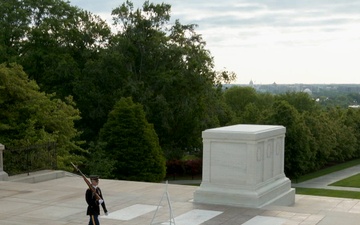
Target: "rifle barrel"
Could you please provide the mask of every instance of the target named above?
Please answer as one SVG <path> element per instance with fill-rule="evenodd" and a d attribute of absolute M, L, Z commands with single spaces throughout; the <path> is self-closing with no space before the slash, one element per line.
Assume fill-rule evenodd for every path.
<path fill-rule="evenodd" d="M 101 198 L 98 194 L 95 189 L 91 184 L 90 182 L 84 174 L 71 162 L 70 162 L 75 169 L 80 173 L 83 178 L 85 182 L 88 186 L 91 191 L 92 191 L 95 196 L 97 200 L 100 200 Z"/>

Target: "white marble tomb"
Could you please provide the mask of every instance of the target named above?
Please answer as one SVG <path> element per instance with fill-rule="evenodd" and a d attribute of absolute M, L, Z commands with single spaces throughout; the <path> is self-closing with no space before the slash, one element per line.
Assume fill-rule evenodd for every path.
<path fill-rule="evenodd" d="M 202 203 L 226 205 L 256 208 L 260 208 L 267 205 L 292 205 L 295 201 L 295 190 L 291 187 L 291 183 L 284 173 L 284 146 L 286 129 L 282 126 L 260 125 L 236 125 L 205 130 L 202 134 L 203 144 L 203 167 L 202 182 L 200 186 L 194 193 L 194 202 Z"/>

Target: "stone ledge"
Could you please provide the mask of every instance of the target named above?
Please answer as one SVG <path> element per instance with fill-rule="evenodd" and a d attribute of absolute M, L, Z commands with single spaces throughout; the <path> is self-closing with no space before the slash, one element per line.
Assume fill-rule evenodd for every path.
<path fill-rule="evenodd" d="M 14 182 L 31 183 L 37 183 L 50 180 L 61 178 L 67 176 L 78 176 L 61 170 L 41 170 L 43 171 L 39 171 L 22 174 L 11 176 L 8 177 L 8 181 Z"/>

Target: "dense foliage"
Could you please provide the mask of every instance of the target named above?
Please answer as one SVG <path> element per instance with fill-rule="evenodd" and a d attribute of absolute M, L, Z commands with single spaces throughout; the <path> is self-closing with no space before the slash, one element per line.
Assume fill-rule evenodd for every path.
<path fill-rule="evenodd" d="M 58 154 L 58 167 L 65 170 L 68 161 L 79 161 L 83 152 L 76 140 L 80 134 L 74 127 L 74 122 L 80 119 L 80 112 L 75 108 L 75 104 L 70 96 L 64 101 L 57 99 L 53 96 L 40 91 L 38 86 L 33 80 L 29 80 L 27 76 L 19 65 L 13 64 L 8 65 L 0 64 L 0 102 L 1 106 L 0 115 L 0 138 L 2 144 L 12 147 L 19 147 L 45 143 L 50 142 L 56 142 Z"/>
<path fill-rule="evenodd" d="M 285 148 L 285 173 L 290 177 L 296 177 L 316 170 L 330 164 L 342 162 L 360 157 L 359 132 L 359 122 L 360 110 L 352 108 L 330 107 L 325 108 L 313 99 L 309 94 L 301 92 L 290 92 L 274 95 L 258 93 L 250 87 L 241 87 L 235 86 L 226 90 L 224 93 L 226 103 L 234 110 L 236 117 L 230 124 L 240 123 L 249 124 L 265 124 L 282 125 L 286 127 Z"/>
<path fill-rule="evenodd" d="M 162 180 L 165 176 L 166 169 L 165 166 L 165 158 L 161 149 L 157 135 L 152 125 L 146 120 L 142 105 L 134 103 L 131 98 L 121 98 L 115 105 L 113 110 L 109 114 L 108 119 L 100 133 L 100 143 L 104 143 L 103 148 L 106 154 L 110 156 L 115 161 L 114 168 L 111 173 L 114 178 L 126 180 L 132 180 L 158 182 Z"/>
<path fill-rule="evenodd" d="M 216 87 L 223 77 L 227 82 L 233 78 L 231 73 L 222 73 L 214 71 L 212 58 L 210 54 L 205 48 L 205 44 L 200 35 L 195 32 L 195 25 L 182 25 L 177 20 L 174 24 L 170 24 L 170 5 L 164 4 L 155 5 L 146 1 L 141 9 L 134 9 L 132 3 L 128 1 L 112 11 L 114 21 L 121 31 L 112 36 L 106 49 L 100 52 L 98 58 L 87 63 L 75 91 L 75 98 L 83 115 L 81 126 L 85 132 L 84 139 L 89 140 L 96 140 L 99 131 L 106 120 L 108 113 L 119 98 L 131 96 L 134 101 L 143 105 L 149 122 L 153 124 L 159 137 L 160 144 L 168 157 L 180 157 L 186 149 L 190 151 L 201 148 L 201 141 L 200 134 L 205 128 L 219 126 L 224 117 L 219 113 L 226 112 L 225 106 L 218 99 L 221 89 Z"/>
<path fill-rule="evenodd" d="M 128 167 L 143 163 L 138 161 L 141 148 L 142 161 L 154 159 L 163 166 L 161 155 L 165 155 L 166 159 L 174 161 L 182 159 L 184 155 L 191 154 L 201 155 L 202 144 L 201 133 L 205 129 L 234 124 L 277 124 L 287 127 L 286 141 L 285 172 L 293 177 L 318 169 L 328 164 L 360 157 L 360 110 L 345 108 L 340 97 L 335 101 L 316 101 L 305 93 L 291 92 L 274 95 L 267 93 L 259 93 L 251 87 L 232 87 L 224 91 L 221 85 L 235 80 L 235 74 L 227 71 L 215 71 L 213 59 L 201 35 L 196 32 L 196 24 L 182 24 L 177 20 L 170 24 L 171 5 L 165 3 L 155 4 L 145 1 L 142 8 L 135 9 L 131 1 L 126 1 L 112 11 L 113 22 L 119 32 L 112 34 L 109 25 L 98 16 L 73 6 L 63 0 L 0 0 L 0 72 L 1 76 L 0 91 L 0 143 L 7 145 L 26 145 L 54 141 L 59 145 L 59 168 L 69 166 L 70 160 L 77 161 L 87 173 L 98 173 L 104 177 L 115 177 L 123 179 L 150 180 L 160 180 L 163 175 L 163 167 L 154 168 L 157 172 L 151 171 L 151 162 L 135 172 Z M 140 126 L 137 135 L 124 128 L 124 124 Z M 133 174 L 123 174 L 124 168 Z M 137 115 L 125 110 L 131 108 Z M 347 96 L 352 100 L 359 95 Z M 151 143 L 146 149 L 144 143 Z"/>
<path fill-rule="evenodd" d="M 68 3 L 60 0 L 30 0 L 22 1 L 12 0 L 10 1 L 0 1 L 1 24 L 0 29 L 0 62 L 8 63 L 15 62 L 22 65 L 26 74 L 39 85 L 40 89 L 59 101 L 72 98 L 81 113 L 81 118 L 73 126 L 81 133 L 80 140 L 86 141 L 86 145 L 78 145 L 89 151 L 89 155 L 79 154 L 88 157 L 86 172 L 96 172 L 93 168 L 102 169 L 96 165 L 103 164 L 110 170 L 117 165 L 103 154 L 104 143 L 99 142 L 99 134 L 116 102 L 123 97 L 129 97 L 143 106 L 148 121 L 154 125 L 163 152 L 170 158 L 179 158 L 186 152 L 198 152 L 201 147 L 201 131 L 209 127 L 215 127 L 228 122 L 231 114 L 226 105 L 221 100 L 221 83 L 233 80 L 235 75 L 224 70 L 219 72 L 214 70 L 213 60 L 200 35 L 195 32 L 196 25 L 184 25 L 177 21 L 170 25 L 170 4 L 155 4 L 145 1 L 142 9 L 134 9 L 133 4 L 127 1 L 113 10 L 114 22 L 119 29 L 118 33 L 112 35 L 108 25 L 97 16 L 72 6 Z M 7 140 L 2 139 L 5 145 Z M 102 170 L 103 174 L 110 175 Z"/>

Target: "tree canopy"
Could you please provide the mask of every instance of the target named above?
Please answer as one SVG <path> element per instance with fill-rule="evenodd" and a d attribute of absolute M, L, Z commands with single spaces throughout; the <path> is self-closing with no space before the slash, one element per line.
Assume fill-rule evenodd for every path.
<path fill-rule="evenodd" d="M 119 179 L 157 182 L 161 181 L 165 176 L 166 168 L 165 158 L 161 149 L 157 135 L 152 125 L 147 122 L 142 106 L 133 102 L 131 98 L 121 98 L 115 105 L 113 110 L 109 114 L 108 119 L 100 133 L 100 142 L 105 144 L 104 148 L 105 154 L 110 156 L 115 162 L 115 167 L 111 174 L 114 177 Z"/>
<path fill-rule="evenodd" d="M 57 141 L 59 148 L 59 166 L 65 168 L 67 159 L 74 158 L 80 161 L 87 156 L 87 171 L 101 170 L 107 176 L 112 176 L 108 171 L 125 167 L 124 162 L 119 159 L 115 161 L 107 157 L 106 151 L 118 153 L 119 146 L 128 146 L 126 150 L 134 153 L 125 155 L 136 157 L 139 145 L 150 142 L 145 155 L 154 149 L 169 160 L 182 158 L 186 154 L 201 153 L 202 143 L 201 134 L 204 129 L 241 123 L 248 124 L 278 124 L 286 126 L 288 132 L 286 136 L 286 173 L 295 176 L 320 168 L 329 163 L 344 161 L 360 156 L 360 110 L 346 108 L 347 103 L 356 101 L 358 94 L 339 97 L 331 101 L 322 101 L 323 107 L 306 93 L 292 92 L 274 95 L 267 93 L 260 93 L 251 87 L 234 87 L 224 90 L 221 84 L 233 82 L 236 76 L 230 71 L 215 71 L 213 58 L 195 24 L 183 24 L 178 20 L 171 22 L 171 5 L 166 3 L 156 4 L 146 0 L 140 8 L 135 8 L 131 1 L 126 1 L 112 11 L 113 22 L 119 32 L 112 33 L 109 25 L 98 16 L 73 6 L 63 0 L 9 0 L 0 2 L 0 102 L 2 109 L 0 113 L 0 139 L 4 144 L 21 145 L 41 143 L 45 141 Z M 109 140 L 112 122 L 117 129 L 126 129 L 122 124 L 131 124 L 147 131 L 140 138 L 130 132 L 120 140 Z M 159 180 L 162 175 L 161 165 L 155 174 L 161 174 L 150 179 Z M 123 144 L 133 138 L 133 147 Z M 122 121 L 118 121 L 120 114 L 127 117 Z M 138 113 L 139 118 L 132 114 L 132 110 Z M 142 174 L 140 179 L 145 180 L 146 175 Z M 119 130 L 114 131 L 118 135 L 122 134 Z M 134 124 L 141 121 L 143 125 Z"/>
<path fill-rule="evenodd" d="M 183 25 L 177 20 L 174 25 L 170 24 L 170 4 L 154 4 L 146 1 L 141 9 L 134 9 L 131 1 L 127 1 L 113 10 L 114 21 L 120 31 L 111 38 L 108 47 L 99 53 L 99 57 L 95 60 L 88 62 L 76 87 L 75 98 L 81 111 L 85 112 L 82 125 L 87 139 L 96 139 L 97 134 L 107 118 L 107 114 L 118 99 L 131 96 L 134 101 L 143 105 L 146 113 L 147 120 L 152 123 L 159 137 L 160 144 L 165 152 L 169 153 L 201 148 L 201 131 L 208 127 L 214 127 L 219 126 L 219 115 L 210 112 L 220 111 L 225 106 L 218 101 L 219 91 L 216 87 L 220 80 L 230 81 L 234 76 L 226 71 L 218 72 L 214 70 L 213 60 L 200 35 L 195 32 L 195 25 Z"/>
<path fill-rule="evenodd" d="M 0 15 L 2 19 L 0 21 L 0 62 L 16 62 L 22 65 L 25 71 L 31 79 L 35 79 L 43 91 L 50 93 L 56 92 L 59 97 L 63 98 L 69 95 L 73 95 L 73 86 L 85 64 L 91 58 L 96 56 L 96 52 L 101 48 L 105 46 L 110 35 L 110 28 L 100 17 L 71 5 L 67 2 L 60 0 L 11 0 L 0 2 Z"/>
<path fill-rule="evenodd" d="M 332 107 L 324 108 L 307 94 L 302 92 L 289 92 L 273 95 L 264 93 L 260 93 L 249 87 L 239 87 L 235 86 L 224 91 L 225 102 L 236 114 L 236 118 L 228 124 L 246 123 L 247 124 L 263 124 L 282 125 L 286 127 L 285 144 L 285 173 L 292 178 L 314 171 L 330 164 L 342 162 L 359 157 L 360 150 L 359 145 L 359 120 L 360 110 L 348 108 Z"/>
<path fill-rule="evenodd" d="M 58 164 L 59 168 L 66 168 L 67 161 L 77 161 L 81 160 L 81 154 L 83 151 L 79 146 L 78 138 L 80 134 L 74 126 L 74 122 L 80 119 L 80 112 L 75 108 L 75 104 L 70 97 L 63 101 L 54 97 L 54 95 L 50 95 L 40 91 L 38 86 L 35 81 L 29 80 L 27 76 L 19 65 L 13 64 L 8 65 L 4 64 L 0 64 L 0 101 L 1 105 L 0 116 L 0 135 L 2 144 L 10 146 L 26 146 L 51 142 L 56 142 L 58 147 Z"/>

